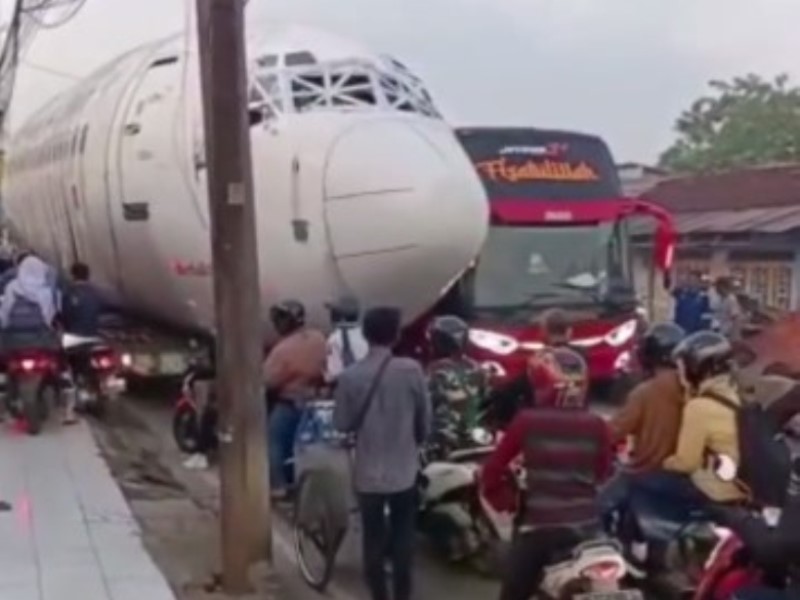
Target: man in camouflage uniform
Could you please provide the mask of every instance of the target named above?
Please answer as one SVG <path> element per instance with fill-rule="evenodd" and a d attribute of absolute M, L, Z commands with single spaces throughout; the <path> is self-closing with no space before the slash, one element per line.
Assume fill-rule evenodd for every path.
<path fill-rule="evenodd" d="M 443 316 L 432 320 L 427 333 L 433 359 L 428 372 L 430 393 L 434 411 L 434 427 L 436 442 L 450 449 L 470 444 L 470 431 L 480 425 L 481 406 L 488 393 L 488 376 L 478 363 L 468 357 L 464 353 L 468 338 L 468 325 L 459 318 L 452 316 Z"/>

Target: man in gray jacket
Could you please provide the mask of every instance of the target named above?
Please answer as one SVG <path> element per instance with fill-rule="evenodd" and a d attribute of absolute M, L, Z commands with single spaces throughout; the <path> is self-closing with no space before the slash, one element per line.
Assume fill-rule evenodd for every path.
<path fill-rule="evenodd" d="M 356 436 L 354 471 L 353 475 L 362 518 L 365 577 L 373 600 L 388 600 L 388 594 L 385 567 L 385 543 L 388 539 L 393 572 L 393 600 L 410 600 L 417 494 L 416 482 L 419 469 L 419 449 L 430 433 L 432 412 L 425 376 L 421 365 L 412 359 L 393 356 L 391 349 L 399 337 L 401 317 L 397 309 L 381 307 L 368 311 L 363 320 L 363 333 L 370 347 L 367 357 L 347 369 L 340 375 L 335 394 L 334 426 L 339 430 Z M 387 525 L 386 506 L 390 511 Z"/>

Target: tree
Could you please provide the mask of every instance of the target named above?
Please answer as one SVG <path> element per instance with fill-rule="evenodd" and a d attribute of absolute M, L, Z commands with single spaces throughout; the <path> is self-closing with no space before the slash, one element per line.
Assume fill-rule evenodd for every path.
<path fill-rule="evenodd" d="M 757 75 L 752 74 L 736 78 L 730 82 L 712 81 L 708 84 L 714 92 L 695 101 L 690 108 L 682 113 L 674 126 L 679 139 L 660 156 L 660 166 L 678 172 L 702 172 L 786 162 L 800 162 L 800 88 L 789 86 L 789 77 L 784 74 L 769 82 Z"/>

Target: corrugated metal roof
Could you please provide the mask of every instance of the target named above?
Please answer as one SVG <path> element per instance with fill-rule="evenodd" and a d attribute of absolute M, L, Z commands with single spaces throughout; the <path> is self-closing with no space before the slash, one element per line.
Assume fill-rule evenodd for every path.
<path fill-rule="evenodd" d="M 800 202 L 800 165 L 790 164 L 750 168 L 717 173 L 671 178 L 660 182 L 645 194 L 647 198 L 675 213 L 706 211 L 737 210 L 745 211 L 755 207 L 766 208 L 797 206 Z"/>
<path fill-rule="evenodd" d="M 678 213 L 673 216 L 678 234 L 754 232 L 763 233 L 783 233 L 800 227 L 800 206 L 793 207 L 765 208 L 758 208 L 743 210 L 718 210 Z M 652 233 L 652 225 L 647 223 L 636 223 L 632 229 L 633 234 L 643 235 Z"/>
<path fill-rule="evenodd" d="M 781 233 L 800 227 L 800 207 L 786 207 L 782 208 L 763 208 L 734 211 L 719 210 L 677 214 L 675 218 L 677 231 L 682 234 L 697 233 L 725 233 L 748 232 Z"/>

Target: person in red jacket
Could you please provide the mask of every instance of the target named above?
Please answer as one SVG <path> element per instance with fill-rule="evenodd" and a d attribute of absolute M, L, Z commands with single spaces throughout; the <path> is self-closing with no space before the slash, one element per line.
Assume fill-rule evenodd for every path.
<path fill-rule="evenodd" d="M 496 449 L 485 464 L 481 476 L 482 494 L 499 511 L 518 511 L 513 543 L 500 600 L 528 600 L 540 585 L 544 569 L 557 553 L 568 549 L 601 531 L 601 522 L 597 501 L 599 486 L 611 475 L 613 456 L 611 435 L 604 419 L 587 411 L 588 369 L 584 358 L 568 347 L 548 348 L 528 364 L 528 375 L 532 387 L 536 390 L 534 406 L 523 409 L 516 416 Z M 521 456 L 526 478 L 520 504 L 514 486 L 509 484 L 509 465 Z"/>

